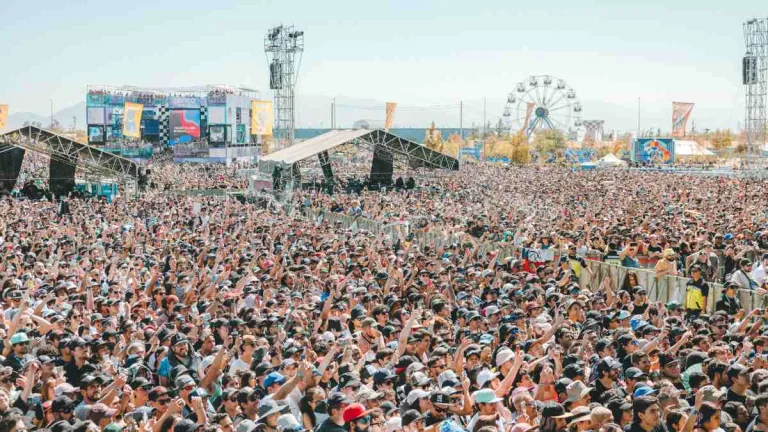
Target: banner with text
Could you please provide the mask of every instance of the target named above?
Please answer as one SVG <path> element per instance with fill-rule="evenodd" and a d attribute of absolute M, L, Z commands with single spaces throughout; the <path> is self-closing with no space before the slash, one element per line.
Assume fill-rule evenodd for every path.
<path fill-rule="evenodd" d="M 686 125 L 693 108 L 695 104 L 689 103 L 673 102 L 672 125 L 672 131 L 671 136 L 677 138 L 681 138 L 685 136 Z"/>
<path fill-rule="evenodd" d="M 7 105 L 0 104 L 0 130 L 4 129 L 6 127 L 9 108 L 9 106 Z"/>
<path fill-rule="evenodd" d="M 251 102 L 251 135 L 272 135 L 273 124 L 274 120 L 273 103 L 272 101 L 257 101 L 255 100 Z"/>
<path fill-rule="evenodd" d="M 141 138 L 141 128 L 140 128 L 143 109 L 143 105 L 141 104 L 126 102 L 124 107 L 123 118 L 123 135 L 127 137 Z"/>

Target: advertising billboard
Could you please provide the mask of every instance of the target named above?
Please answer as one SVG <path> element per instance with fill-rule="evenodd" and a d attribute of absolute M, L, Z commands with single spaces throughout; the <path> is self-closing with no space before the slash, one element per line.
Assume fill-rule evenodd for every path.
<path fill-rule="evenodd" d="M 140 126 L 142 115 L 143 105 L 134 103 L 126 102 L 124 109 L 123 128 L 123 135 L 127 137 L 140 138 L 141 134 Z"/>
<path fill-rule="evenodd" d="M 197 108 L 198 109 L 200 108 L 204 99 L 199 97 L 191 96 L 177 96 L 175 97 L 169 97 L 169 102 L 170 108 L 193 109 Z"/>
<path fill-rule="evenodd" d="M 200 137 L 200 110 L 170 110 L 170 145 L 182 144 L 190 142 Z"/>
<path fill-rule="evenodd" d="M 654 164 L 669 164 L 674 163 L 675 159 L 674 146 L 674 139 L 644 138 L 639 138 L 634 141 L 632 156 L 632 160 L 636 162 Z"/>

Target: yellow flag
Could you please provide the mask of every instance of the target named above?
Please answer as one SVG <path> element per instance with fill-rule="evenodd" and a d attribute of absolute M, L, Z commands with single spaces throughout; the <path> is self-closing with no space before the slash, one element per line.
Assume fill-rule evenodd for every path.
<path fill-rule="evenodd" d="M 274 120 L 273 103 L 272 101 L 252 101 L 251 118 L 251 135 L 272 135 L 273 124 Z"/>
<path fill-rule="evenodd" d="M 123 124 L 123 136 L 137 138 L 141 138 L 140 124 L 143 110 L 143 104 L 141 104 L 126 102 L 124 107 Z"/>
<path fill-rule="evenodd" d="M 4 129 L 6 127 L 9 108 L 8 105 L 4 105 L 0 104 L 0 130 Z"/>
<path fill-rule="evenodd" d="M 393 118 L 397 103 L 391 102 L 387 102 L 386 105 L 386 109 L 385 130 L 388 132 L 393 122 Z"/>

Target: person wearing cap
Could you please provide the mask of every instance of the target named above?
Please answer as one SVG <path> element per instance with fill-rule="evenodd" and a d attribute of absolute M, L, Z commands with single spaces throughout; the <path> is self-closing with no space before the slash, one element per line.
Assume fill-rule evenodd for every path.
<path fill-rule="evenodd" d="M 691 268 L 691 278 L 686 285 L 686 291 L 684 305 L 688 316 L 693 318 L 697 317 L 706 309 L 709 292 L 709 285 L 704 279 L 702 275 L 702 269 L 699 265 L 695 264 Z"/>
<path fill-rule="evenodd" d="M 422 413 L 417 410 L 412 409 L 405 412 L 401 417 L 401 424 L 403 432 L 419 432 L 423 431 L 425 424 L 425 418 Z"/>
<path fill-rule="evenodd" d="M 336 392 L 330 395 L 327 400 L 327 405 L 328 417 L 316 427 L 316 432 L 341 432 L 346 431 L 345 427 L 344 412 L 346 408 L 350 405 L 351 401 L 348 397 L 341 393 Z"/>
<path fill-rule="evenodd" d="M 170 381 L 171 370 L 178 365 L 182 365 L 193 374 L 197 374 L 197 371 L 202 370 L 201 365 L 202 359 L 199 354 L 190 350 L 190 346 L 187 337 L 180 333 L 176 333 L 170 339 L 171 347 L 169 354 L 161 361 L 158 374 L 160 378 L 160 385 L 168 385 Z"/>
<path fill-rule="evenodd" d="M 351 432 L 366 432 L 370 430 L 371 424 L 370 411 L 366 409 L 366 407 L 358 403 L 352 403 L 343 410 L 342 416 L 346 431 Z"/>
<path fill-rule="evenodd" d="M 735 283 L 740 289 L 754 291 L 759 288 L 759 284 L 750 276 L 752 272 L 752 262 L 746 258 L 742 258 L 739 262 L 739 269 L 733 272 L 727 282 Z"/>
<path fill-rule="evenodd" d="M 622 368 L 621 363 L 611 357 L 605 357 L 598 362 L 596 367 L 597 377 L 594 384 L 594 388 L 591 393 L 591 400 L 598 402 L 602 402 L 602 396 L 606 391 L 616 389 L 625 393 L 624 389 L 618 383 L 619 374 Z"/>
<path fill-rule="evenodd" d="M 659 355 L 659 369 L 662 378 L 668 380 L 679 390 L 685 390 L 684 385 L 681 378 L 680 361 L 678 357 L 673 353 L 663 353 Z M 688 339 L 687 332 L 683 337 L 687 341 Z"/>
<path fill-rule="evenodd" d="M 734 316 L 742 310 L 742 306 L 738 294 L 739 286 L 732 282 L 727 282 L 724 287 L 721 297 L 716 303 L 715 308 L 716 311 L 723 311 L 729 315 Z"/>
<path fill-rule="evenodd" d="M 264 425 L 266 432 L 278 432 L 278 418 L 282 415 L 289 413 L 289 407 L 286 405 L 281 405 L 277 402 L 273 400 L 264 400 L 259 403 L 258 410 L 258 417 L 255 423 Z"/>
<path fill-rule="evenodd" d="M 735 363 L 728 368 L 727 375 L 731 383 L 726 392 L 726 400 L 730 402 L 739 402 L 746 405 L 747 398 L 753 398 L 754 395 L 750 389 L 750 375 L 752 370 L 738 363 Z"/>
<path fill-rule="evenodd" d="M 586 386 L 582 381 L 576 380 L 567 386 L 566 393 L 567 397 L 564 403 L 572 412 L 574 408 L 581 406 L 588 406 L 591 398 L 590 394 L 594 388 Z"/>
<path fill-rule="evenodd" d="M 22 369 L 24 364 L 31 358 L 28 354 L 30 342 L 28 335 L 24 332 L 15 332 L 8 340 L 2 353 L 7 356 L 4 363 L 5 366 L 10 366 L 14 371 L 18 372 Z"/>
<path fill-rule="evenodd" d="M 74 409 L 77 404 L 74 400 L 66 396 L 56 396 L 52 402 L 51 407 L 51 411 L 54 417 L 53 423 L 62 421 L 68 423 L 74 420 L 73 413 Z"/>
<path fill-rule="evenodd" d="M 499 411 L 499 403 L 504 399 L 498 398 L 492 389 L 481 389 L 472 394 L 472 398 L 477 409 L 477 413 L 471 418 L 467 426 L 467 430 L 471 431 L 475 430 L 475 427 L 481 425 L 496 426 L 500 432 L 506 430 L 507 420 L 503 417 Z"/>

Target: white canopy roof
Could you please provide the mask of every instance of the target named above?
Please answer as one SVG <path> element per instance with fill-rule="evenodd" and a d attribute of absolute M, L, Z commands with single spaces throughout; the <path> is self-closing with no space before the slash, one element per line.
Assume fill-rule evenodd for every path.
<path fill-rule="evenodd" d="M 700 145 L 696 142 L 692 140 L 675 140 L 675 145 L 674 150 L 676 156 L 684 157 L 697 156 L 716 156 L 716 154 L 711 151 Z"/>

